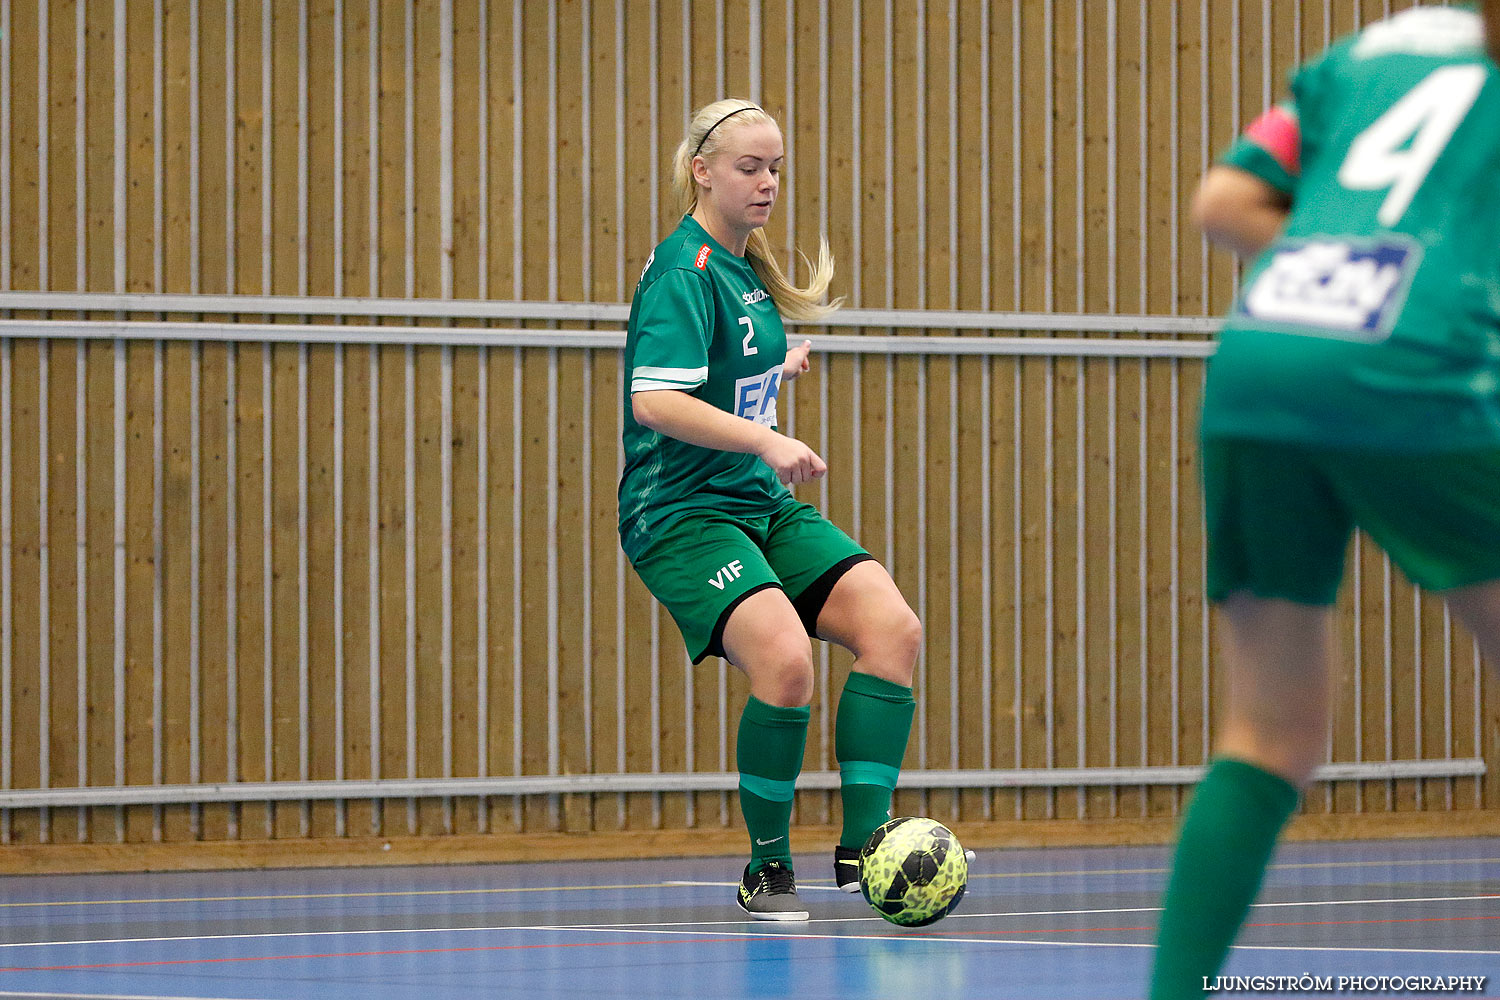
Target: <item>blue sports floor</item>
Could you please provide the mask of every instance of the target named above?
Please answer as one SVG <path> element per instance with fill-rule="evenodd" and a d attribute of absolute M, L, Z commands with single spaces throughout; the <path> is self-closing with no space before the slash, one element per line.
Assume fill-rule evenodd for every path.
<path fill-rule="evenodd" d="M 928 929 L 908 932 L 881 921 L 859 898 L 834 891 L 825 854 L 799 856 L 796 863 L 813 920 L 798 925 L 745 921 L 731 900 L 740 860 L 720 859 L 133 875 L 0 877 L 0 997 L 442 1000 L 473 997 L 708 998 L 1134 998 L 1142 997 L 1168 851 L 1164 848 L 980 850 L 959 911 Z M 1284 845 L 1225 974 L 1288 976 L 1489 976 L 1483 994 L 1500 997 L 1500 838 Z"/>

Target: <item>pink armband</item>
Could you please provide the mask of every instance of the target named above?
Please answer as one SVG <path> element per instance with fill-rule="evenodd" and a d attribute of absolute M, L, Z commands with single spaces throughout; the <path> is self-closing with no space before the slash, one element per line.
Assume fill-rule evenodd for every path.
<path fill-rule="evenodd" d="M 1283 105 L 1277 105 L 1264 112 L 1245 129 L 1244 136 L 1268 152 L 1291 176 L 1300 176 L 1300 128 L 1294 113 Z"/>

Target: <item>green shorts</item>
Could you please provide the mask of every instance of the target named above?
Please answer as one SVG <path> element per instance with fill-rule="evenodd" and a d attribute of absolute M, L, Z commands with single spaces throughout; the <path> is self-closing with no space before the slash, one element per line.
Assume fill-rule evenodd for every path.
<path fill-rule="evenodd" d="M 1436 592 L 1500 578 L 1500 450 L 1418 454 L 1381 453 L 1217 437 L 1203 442 L 1201 452 L 1208 547 L 1207 584 L 1209 599 L 1219 601 L 1237 591 L 1313 605 L 1330 605 L 1335 602 L 1353 529 L 1358 526 L 1386 551 L 1413 583 Z"/>
<path fill-rule="evenodd" d="M 723 656 L 723 630 L 731 612 L 749 595 L 773 587 L 783 589 L 795 607 L 810 637 L 816 635 L 816 620 L 835 583 L 852 566 L 873 557 L 810 505 L 793 502 L 766 516 L 745 519 L 707 510 L 682 516 L 660 531 L 651 545 L 632 564 L 648 589 L 673 615 L 694 664 L 709 656 Z"/>

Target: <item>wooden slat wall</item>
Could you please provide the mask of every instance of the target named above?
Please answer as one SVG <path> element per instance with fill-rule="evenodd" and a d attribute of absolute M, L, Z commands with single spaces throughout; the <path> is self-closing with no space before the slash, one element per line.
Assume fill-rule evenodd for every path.
<path fill-rule="evenodd" d="M 675 221 L 668 160 L 689 110 L 726 93 L 759 99 L 783 122 L 790 162 L 772 240 L 811 248 L 826 233 L 840 262 L 835 291 L 864 307 L 1206 315 L 1224 307 L 1235 285 L 1233 263 L 1205 248 L 1185 216 L 1193 180 L 1245 122 L 1281 93 L 1286 68 L 1340 34 L 1409 4 L 1345 0 L 939 2 L 254 0 L 94 4 L 11 0 L 0 46 L 9 99 L 3 106 L 0 289 L 624 301 L 652 245 Z M 743 679 L 723 662 L 688 669 L 675 629 L 623 563 L 614 528 L 621 372 L 615 351 L 14 341 L 3 344 L 9 454 L 7 777 L 9 787 L 730 769 Z M 783 421 L 828 458 L 832 475 L 806 494 L 888 564 L 928 627 L 910 768 L 1197 764 L 1208 746 L 1215 704 L 1194 457 L 1198 361 L 825 356 L 785 403 Z M 1500 708 L 1468 640 L 1364 543 L 1352 556 L 1332 752 L 1337 761 L 1482 756 L 1500 772 Z M 672 793 L 454 801 L 336 802 L 10 811 L 0 821 L 8 843 L 735 826 L 733 795 Z M 897 808 L 962 819 L 1167 816 L 1181 808 L 1178 788 L 902 793 Z M 1497 808 L 1500 780 L 1340 783 L 1308 798 L 1308 811 L 1337 813 Z M 823 650 L 807 766 L 832 767 L 831 703 L 849 659 Z M 834 795 L 801 793 L 799 822 L 831 822 Z"/>

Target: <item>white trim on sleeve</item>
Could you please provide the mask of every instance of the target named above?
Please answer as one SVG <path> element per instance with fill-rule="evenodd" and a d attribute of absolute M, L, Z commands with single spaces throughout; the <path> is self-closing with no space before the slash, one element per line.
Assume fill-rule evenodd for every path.
<path fill-rule="evenodd" d="M 632 371 L 631 392 L 667 389 L 686 391 L 703 384 L 707 380 L 708 370 L 707 366 L 691 369 L 639 366 Z"/>

